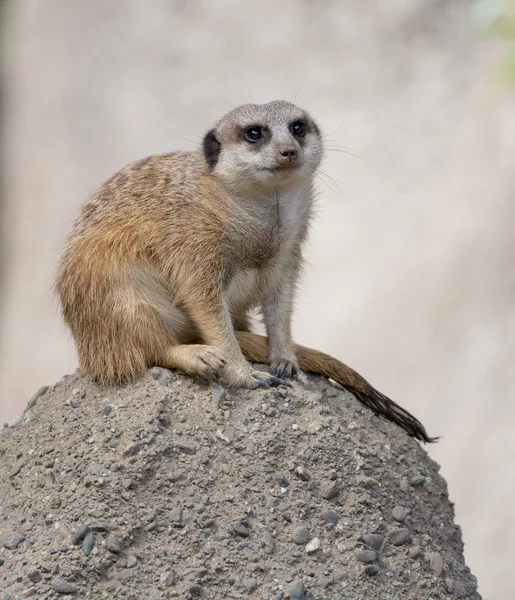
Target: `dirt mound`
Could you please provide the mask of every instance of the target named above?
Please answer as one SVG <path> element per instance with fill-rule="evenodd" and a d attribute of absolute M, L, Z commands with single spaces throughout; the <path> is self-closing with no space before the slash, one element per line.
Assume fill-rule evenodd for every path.
<path fill-rule="evenodd" d="M 461 531 L 455 524 L 445 482 L 423 448 L 397 427 L 373 415 L 345 391 L 315 377 L 290 389 L 228 392 L 156 367 L 137 383 L 116 390 L 103 388 L 74 375 L 66 377 L 31 401 L 24 414 L 0 432 L 0 575 L 4 598 L 101 598 L 154 599 L 199 597 L 209 599 L 251 598 L 270 599 L 398 599 L 479 598 L 475 579 L 463 562 Z"/>

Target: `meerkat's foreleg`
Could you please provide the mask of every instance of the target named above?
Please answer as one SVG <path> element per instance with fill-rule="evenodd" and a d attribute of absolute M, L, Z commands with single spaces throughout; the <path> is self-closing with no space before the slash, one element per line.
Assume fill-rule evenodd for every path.
<path fill-rule="evenodd" d="M 285 384 L 283 380 L 269 373 L 254 370 L 249 363 L 245 360 L 235 335 L 230 313 L 226 302 L 223 296 L 211 296 L 206 295 L 190 303 L 187 307 L 189 312 L 205 343 L 219 350 L 226 364 L 220 374 L 224 383 L 232 387 L 241 387 L 253 389 L 259 387 L 267 387 Z M 172 350 L 176 354 L 181 352 L 180 346 Z"/>
<path fill-rule="evenodd" d="M 161 366 L 168 368 L 179 369 L 190 375 L 197 375 L 211 379 L 216 377 L 226 366 L 226 361 L 218 348 L 211 346 L 200 344 L 180 344 L 182 345 L 172 346 L 167 349 L 161 362 Z"/>
<path fill-rule="evenodd" d="M 296 378 L 300 372 L 295 352 L 295 348 L 292 338 L 291 326 L 296 278 L 296 272 L 288 272 L 285 280 L 283 279 L 271 288 L 263 304 L 263 313 L 268 336 L 269 363 L 272 374 L 278 377 Z"/>

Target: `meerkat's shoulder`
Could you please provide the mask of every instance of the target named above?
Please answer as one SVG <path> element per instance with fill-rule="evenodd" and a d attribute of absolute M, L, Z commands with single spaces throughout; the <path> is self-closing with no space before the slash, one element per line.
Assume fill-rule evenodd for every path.
<path fill-rule="evenodd" d="M 104 182 L 103 186 L 119 185 L 124 183 L 131 179 L 136 179 L 160 176 L 173 178 L 178 174 L 182 172 L 196 170 L 200 172 L 207 171 L 204 159 L 200 151 L 176 151 L 167 153 L 153 154 L 133 161 L 123 167 Z"/>

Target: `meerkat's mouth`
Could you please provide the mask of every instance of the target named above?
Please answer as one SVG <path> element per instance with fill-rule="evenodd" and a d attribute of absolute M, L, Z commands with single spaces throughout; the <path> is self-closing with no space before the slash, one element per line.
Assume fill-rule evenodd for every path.
<path fill-rule="evenodd" d="M 280 166 L 270 167 L 263 167 L 261 170 L 268 172 L 275 175 L 280 174 L 286 174 L 299 168 L 302 165 L 293 163 L 288 163 L 290 164 L 285 164 Z"/>

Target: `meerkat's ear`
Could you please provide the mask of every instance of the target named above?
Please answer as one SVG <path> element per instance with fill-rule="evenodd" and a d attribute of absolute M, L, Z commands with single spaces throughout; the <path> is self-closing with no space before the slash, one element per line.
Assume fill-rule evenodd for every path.
<path fill-rule="evenodd" d="M 205 136 L 203 140 L 203 153 L 206 161 L 212 170 L 216 166 L 219 156 L 221 149 L 221 144 L 218 140 L 214 129 L 211 129 Z"/>

